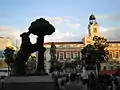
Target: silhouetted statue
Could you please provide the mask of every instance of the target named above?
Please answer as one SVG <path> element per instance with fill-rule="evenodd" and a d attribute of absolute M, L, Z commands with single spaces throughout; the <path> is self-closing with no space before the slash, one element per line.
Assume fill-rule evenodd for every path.
<path fill-rule="evenodd" d="M 50 50 L 51 60 L 55 60 L 56 58 L 56 47 L 54 43 L 55 42 L 52 42 Z"/>
<path fill-rule="evenodd" d="M 22 42 L 20 48 L 20 49 L 17 54 L 15 58 L 15 73 L 14 71 L 13 75 L 25 75 L 26 73 L 26 64 L 25 64 L 28 60 L 28 59 L 31 54 L 32 53 L 37 51 L 38 49 L 38 42 L 37 42 L 34 44 L 33 45 L 30 41 L 30 37 L 29 39 L 30 32 L 25 32 L 19 36 L 22 38 Z"/>
<path fill-rule="evenodd" d="M 55 29 L 49 22 L 42 18 L 39 19 L 35 20 L 37 21 L 32 22 L 28 32 L 24 32 L 24 33 L 20 35 L 22 39 L 22 41 L 20 49 L 17 54 L 15 60 L 15 66 L 14 66 L 16 70 L 15 69 L 14 75 L 25 75 L 26 73 L 26 62 L 28 61 L 29 57 L 31 54 L 32 53 L 38 51 L 38 59 L 37 72 L 45 72 L 44 67 L 44 51 L 47 49 L 43 47 L 44 41 L 44 36 L 47 35 L 51 35 L 54 31 L 55 33 Z M 34 44 L 31 43 L 30 40 L 29 36 L 31 33 L 38 36 L 37 38 L 37 42 Z"/>
<path fill-rule="evenodd" d="M 38 36 L 38 41 L 39 45 L 38 50 L 38 59 L 37 72 L 40 73 L 38 72 L 44 73 L 45 72 L 44 67 L 44 53 L 46 49 L 45 49 L 43 45 L 44 45 L 44 36 L 47 35 L 51 35 L 54 31 L 55 33 L 55 29 L 54 26 L 49 23 L 49 22 L 42 18 L 38 19 L 36 21 L 32 22 L 30 28 L 29 26 L 29 31 L 33 34 Z"/>
<path fill-rule="evenodd" d="M 55 67 L 57 63 L 56 56 L 56 47 L 53 41 L 51 44 L 50 52 L 51 60 L 50 61 L 51 65 L 50 69 L 50 73 L 54 71 L 52 70 L 56 69 L 53 67 Z"/>

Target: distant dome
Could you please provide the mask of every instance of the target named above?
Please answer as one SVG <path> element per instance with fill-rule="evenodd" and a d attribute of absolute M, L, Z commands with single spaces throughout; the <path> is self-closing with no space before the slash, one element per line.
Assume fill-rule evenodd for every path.
<path fill-rule="evenodd" d="M 96 20 L 95 15 L 91 14 L 93 15 L 90 15 L 89 20 L 95 20 L 95 18 Z"/>

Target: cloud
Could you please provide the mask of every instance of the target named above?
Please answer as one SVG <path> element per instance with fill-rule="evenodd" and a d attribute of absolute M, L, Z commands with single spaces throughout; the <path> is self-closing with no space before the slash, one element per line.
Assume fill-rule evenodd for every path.
<path fill-rule="evenodd" d="M 68 25 L 71 27 L 77 29 L 81 27 L 82 25 L 78 23 L 73 23 Z"/>
<path fill-rule="evenodd" d="M 51 41 L 56 42 L 63 42 L 66 41 L 64 42 L 71 41 L 80 41 L 81 39 L 80 33 L 78 33 L 76 34 L 71 31 L 72 32 L 65 32 L 67 31 L 64 32 L 57 29 L 55 33 L 49 36 L 46 36 L 45 38 L 45 42 L 53 42 Z"/>
<path fill-rule="evenodd" d="M 78 29 L 82 26 L 80 25 L 82 24 L 76 23 L 78 19 L 74 19 L 74 23 L 73 20 L 73 18 L 76 18 L 72 16 L 55 17 L 43 16 L 42 17 L 44 18 L 54 25 L 56 29 L 55 33 L 53 33 L 53 34 L 49 36 L 45 36 L 45 42 L 57 41 L 61 42 L 59 41 L 74 41 L 79 40 L 80 42 L 81 38 L 81 35 L 80 37 L 81 33 L 82 32 L 78 33 L 78 30 L 77 32 L 76 30 L 77 34 L 73 32 L 75 31 L 72 30 L 77 29 Z M 31 19 L 33 22 L 36 18 L 40 18 L 38 17 L 36 17 L 35 19 L 34 17 L 34 20 Z M 65 29 L 69 29 L 69 31 L 67 30 Z"/>
<path fill-rule="evenodd" d="M 47 20 L 52 24 L 57 27 L 58 25 L 62 25 L 62 29 L 65 26 L 65 27 L 67 26 L 73 29 L 77 29 L 80 28 L 82 25 L 79 23 L 80 21 L 79 18 L 76 17 L 75 16 L 62 16 L 61 18 L 59 15 L 58 17 L 49 17 L 49 16 L 36 16 L 36 17 L 28 17 L 26 19 L 29 20 L 31 22 L 35 21 L 36 19 L 39 19 L 40 17 L 44 18 Z M 79 21 L 79 22 L 78 21 Z M 66 26 L 65 25 L 66 25 Z M 60 27 L 61 27 L 61 26 Z"/>
<path fill-rule="evenodd" d="M 71 20 L 72 16 L 66 16 L 64 17 L 52 17 L 46 18 L 52 23 L 63 23 L 69 21 L 70 18 Z"/>
<path fill-rule="evenodd" d="M 71 31 L 65 31 L 61 30 L 58 28 L 57 27 L 55 33 L 53 33 L 53 34 L 49 36 L 45 36 L 45 42 L 68 42 L 77 41 L 81 41 L 83 37 L 84 37 L 86 36 L 84 32 L 82 33 L 78 31 L 75 32 Z M 20 44 L 20 37 L 19 35 L 26 30 L 22 29 L 16 29 L 11 27 L 1 26 L 0 27 L 0 36 L 3 37 L 10 37 L 15 43 L 16 39 L 17 41 L 18 39 Z M 119 34 L 120 27 L 100 27 L 100 36 L 104 36 L 107 37 L 108 40 L 119 40 L 120 38 L 120 32 Z M 34 43 L 36 42 L 36 36 L 32 35 L 30 35 L 30 38 L 33 44 Z"/>
<path fill-rule="evenodd" d="M 66 19 L 62 17 L 58 17 L 54 18 L 48 18 L 49 22 L 56 24 L 57 23 L 58 24 L 59 23 L 60 24 L 66 21 L 68 19 Z"/>
<path fill-rule="evenodd" d="M 75 19 L 74 22 L 72 22 L 73 16 L 69 16 L 57 17 L 53 17 L 43 16 L 45 17 L 41 16 L 44 18 L 54 25 L 56 29 L 55 33 L 53 33 L 53 34 L 49 36 L 45 36 L 45 42 L 52 41 L 67 41 L 65 42 L 70 41 L 76 41 L 76 40 L 80 41 L 83 36 L 83 33 L 80 32 L 76 30 L 76 31 L 73 30 L 78 29 L 81 27 L 81 24 L 77 23 L 77 22 Z M 20 41 L 21 41 L 20 38 L 21 40 L 20 35 L 21 33 L 25 32 L 25 29 L 20 29 L 12 27 L 4 26 L 0 26 L 0 36 L 5 37 L 10 37 L 14 42 L 18 39 Z M 37 17 L 28 17 L 24 19 L 27 19 L 29 22 L 34 21 L 38 18 L 39 18 L 38 15 Z M 32 35 L 30 35 L 30 40 L 31 38 L 32 43 L 36 42 L 36 36 Z M 68 29 L 70 30 L 65 30 Z"/>
<path fill-rule="evenodd" d="M 101 27 L 99 27 L 100 32 L 103 33 L 109 31 L 109 28 Z"/>
<path fill-rule="evenodd" d="M 100 30 L 100 35 L 104 36 L 108 38 L 108 40 L 118 40 L 116 41 L 120 40 L 120 35 L 119 30 L 120 32 L 120 27 L 102 27 L 100 28 L 104 30 Z"/>
<path fill-rule="evenodd" d="M 18 40 L 18 44 L 20 44 L 20 34 L 25 30 L 21 29 L 16 29 L 11 27 L 5 26 L 0 26 L 0 36 L 3 37 L 8 37 L 13 41 L 14 45 L 17 39 Z"/>
<path fill-rule="evenodd" d="M 76 40 L 80 41 L 81 39 L 80 33 L 78 32 L 77 34 L 72 32 L 73 31 L 69 32 L 71 31 L 65 31 L 64 33 L 62 29 L 62 31 L 58 29 L 56 29 L 55 33 L 51 34 L 53 35 L 45 36 L 45 42 L 52 42 L 50 41 L 54 42 L 52 41 L 60 42 L 67 41 L 65 42 L 70 41 L 76 41 Z M 26 31 L 23 29 L 17 29 L 10 27 L 4 26 L 0 26 L 0 36 L 3 37 L 8 37 L 12 39 L 15 45 L 16 40 L 18 40 L 18 44 L 22 43 L 21 42 L 20 34 Z M 34 43 L 36 42 L 36 36 L 34 35 L 30 35 L 31 42 Z"/>
<path fill-rule="evenodd" d="M 0 37 L 9 37 L 13 42 L 13 44 L 16 44 L 17 43 L 18 47 L 21 43 L 21 39 L 20 34 L 24 32 L 28 32 L 24 29 L 17 29 L 10 27 L 4 26 L 0 26 Z M 37 42 L 36 41 L 36 36 L 31 34 L 30 37 L 30 41 L 33 43 Z"/>
<path fill-rule="evenodd" d="M 41 17 L 46 19 L 47 20 L 51 23 L 56 24 L 60 24 L 64 22 L 68 22 L 72 17 L 73 19 L 73 16 L 67 16 L 59 17 L 55 17 L 43 16 L 38 16 L 34 17 L 30 17 L 24 18 L 31 21 L 35 21 L 37 19 L 41 18 Z"/>
<path fill-rule="evenodd" d="M 19 29 L 17 29 L 5 26 L 0 26 L 0 36 L 3 37 L 9 37 L 13 39 L 19 39 L 20 38 L 19 34 L 20 36 L 21 30 Z"/>
<path fill-rule="evenodd" d="M 96 18 L 102 20 L 109 20 L 120 21 L 120 14 L 114 14 L 112 15 L 96 15 Z"/>
<path fill-rule="evenodd" d="M 45 42 L 67 42 L 71 41 L 69 42 L 76 41 L 81 41 L 83 37 L 87 36 L 85 34 L 85 33 L 78 32 L 76 33 L 72 31 L 64 31 L 64 32 L 60 30 L 59 30 L 57 27 L 56 32 L 49 36 L 45 36 Z M 21 41 L 20 40 L 20 39 L 19 35 L 23 32 L 25 31 L 22 29 L 15 29 L 10 27 L 0 26 L 0 36 L 6 37 L 10 37 L 14 42 L 17 40 Z M 103 36 L 107 37 L 108 40 L 119 40 L 120 38 L 120 33 L 118 33 L 120 29 L 120 27 L 100 27 L 100 36 Z M 30 38 L 33 43 L 36 42 L 36 36 L 32 35 L 30 35 Z"/>
<path fill-rule="evenodd" d="M 120 33 L 119 35 L 120 27 L 119 26 L 113 27 L 115 26 L 111 27 L 100 27 L 100 35 L 105 36 L 109 39 L 107 40 L 120 40 Z M 110 14 L 108 15 L 96 15 L 96 17 L 98 20 L 102 20 L 106 21 L 110 22 L 108 21 L 112 22 L 117 23 L 115 22 L 120 22 L 120 14 Z M 109 24 L 109 23 L 108 22 L 108 24 Z"/>

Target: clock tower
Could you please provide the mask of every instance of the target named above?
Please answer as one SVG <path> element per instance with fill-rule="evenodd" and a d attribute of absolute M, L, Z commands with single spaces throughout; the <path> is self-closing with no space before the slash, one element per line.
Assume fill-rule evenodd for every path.
<path fill-rule="evenodd" d="M 95 36 L 99 36 L 99 26 L 94 15 L 92 13 L 89 18 L 88 32 L 89 35 L 83 38 L 82 40 L 85 45 L 92 44 L 94 43 L 93 38 Z"/>
<path fill-rule="evenodd" d="M 92 40 L 94 36 L 99 36 L 99 26 L 94 15 L 92 13 L 89 18 L 89 19 L 88 32 L 90 37 L 91 37 Z"/>

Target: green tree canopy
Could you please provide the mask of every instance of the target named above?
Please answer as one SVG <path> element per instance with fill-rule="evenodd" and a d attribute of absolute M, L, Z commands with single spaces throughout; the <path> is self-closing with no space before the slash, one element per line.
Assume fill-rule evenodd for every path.
<path fill-rule="evenodd" d="M 82 55 L 82 60 L 85 61 L 85 64 L 90 65 L 95 65 L 96 62 L 104 62 L 108 60 L 108 55 L 109 53 L 107 49 L 106 51 L 106 47 L 108 47 L 107 39 L 102 37 L 95 36 L 93 39 L 94 43 L 93 45 L 89 44 L 84 47 L 81 51 Z"/>
<path fill-rule="evenodd" d="M 14 54 L 15 50 L 13 48 L 7 47 L 6 48 L 4 51 L 5 61 L 8 65 L 8 66 L 12 67 L 12 65 L 14 62 Z"/>

